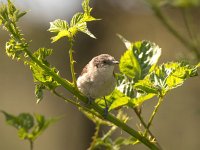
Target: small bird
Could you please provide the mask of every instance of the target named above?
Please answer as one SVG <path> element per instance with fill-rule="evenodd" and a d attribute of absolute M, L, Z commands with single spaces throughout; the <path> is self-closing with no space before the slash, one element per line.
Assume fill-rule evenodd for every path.
<path fill-rule="evenodd" d="M 114 59 L 114 57 L 113 57 L 108 54 L 102 54 L 95 57 L 84 67 L 80 76 L 78 77 L 77 82 L 77 86 L 80 91 L 86 96 L 89 98 L 89 102 L 94 99 L 104 97 L 107 95 L 109 95 L 114 89 L 116 85 L 116 80 L 114 76 L 114 69 L 115 65 L 119 63 L 119 62 Z M 106 109 L 108 109 L 107 106 L 106 99 L 105 101 Z"/>

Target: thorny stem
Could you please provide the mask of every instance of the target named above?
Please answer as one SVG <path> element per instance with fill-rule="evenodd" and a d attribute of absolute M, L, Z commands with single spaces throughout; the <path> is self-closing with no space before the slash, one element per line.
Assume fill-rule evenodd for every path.
<path fill-rule="evenodd" d="M 83 106 L 76 102 L 70 99 L 65 97 L 59 93 L 57 91 L 53 90 L 53 94 L 54 94 L 62 99 L 66 100 L 65 101 L 70 103 L 74 105 L 75 106 L 79 107 L 83 107 Z"/>
<path fill-rule="evenodd" d="M 162 100 L 163 102 L 163 98 L 164 97 L 160 96 L 158 102 L 155 107 L 155 108 L 152 113 L 146 128 L 144 135 L 146 136 L 149 129 L 156 114 L 160 105 L 161 105 Z"/>
<path fill-rule="evenodd" d="M 80 110 L 80 112 L 82 108 L 83 109 L 83 110 L 95 115 L 96 116 L 101 119 L 103 119 L 101 118 L 103 117 L 98 114 L 92 111 L 90 111 L 92 110 L 88 108 L 83 106 L 76 102 L 70 99 L 65 97 L 56 91 L 54 89 L 53 94 L 54 94 L 67 102 L 68 102 L 79 108 L 81 108 Z"/>
<path fill-rule="evenodd" d="M 73 39 L 71 38 L 69 39 L 70 45 L 69 54 L 70 62 L 70 66 L 71 74 L 74 86 L 75 86 L 76 89 L 77 87 L 76 78 L 74 68 L 74 64 L 75 62 L 73 58 L 73 51 L 74 53 L 73 46 Z"/>
<path fill-rule="evenodd" d="M 148 132 L 152 139 L 155 139 L 156 143 L 160 149 L 162 149 L 160 144 L 159 144 L 157 140 L 153 134 L 149 129 L 148 127 L 147 129 L 147 125 L 144 120 L 142 116 L 141 115 L 141 114 L 136 107 L 135 109 L 134 107 L 134 110 L 142 125 L 144 126 L 145 130 L 148 130 L 145 132 Z M 145 133 L 144 134 L 145 136 Z"/>
<path fill-rule="evenodd" d="M 110 130 L 101 138 L 102 140 L 103 141 L 111 135 L 117 128 L 117 126 L 112 126 Z"/>
<path fill-rule="evenodd" d="M 151 6 L 151 7 L 155 14 L 158 18 L 169 31 L 178 39 L 181 43 L 195 54 L 198 60 L 200 60 L 200 53 L 198 48 L 191 42 L 182 36 L 172 25 L 169 21 L 167 17 L 165 16 L 157 5 L 153 3 L 150 2 L 152 1 L 147 0 L 147 1 Z"/>
<path fill-rule="evenodd" d="M 155 138 L 151 131 L 148 129 L 147 128 L 147 125 L 142 117 L 140 113 L 137 109 L 138 108 L 134 108 L 134 110 L 141 123 L 145 128 L 146 129 L 148 130 L 147 131 L 151 137 Z"/>
<path fill-rule="evenodd" d="M 96 123 L 95 132 L 92 138 L 92 141 L 89 148 L 87 149 L 89 150 L 93 150 L 95 147 L 96 141 L 98 137 L 100 129 L 100 123 L 96 122 L 98 123 Z"/>

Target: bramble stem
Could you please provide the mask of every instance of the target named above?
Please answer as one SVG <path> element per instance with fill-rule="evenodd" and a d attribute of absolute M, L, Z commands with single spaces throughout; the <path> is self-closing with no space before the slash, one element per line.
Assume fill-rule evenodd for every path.
<path fill-rule="evenodd" d="M 148 127 L 147 129 L 147 125 L 141 115 L 137 108 L 134 108 L 134 110 L 141 123 L 144 127 L 146 131 L 144 132 L 148 132 L 152 139 L 155 139 L 157 146 L 161 149 L 162 149 L 160 144 L 159 144 L 157 140 L 153 134 L 149 129 Z M 145 136 L 145 133 L 144 134 Z"/>
<path fill-rule="evenodd" d="M 146 136 L 147 133 L 149 129 L 156 114 L 160 105 L 161 105 L 162 100 L 163 102 L 163 97 L 160 96 L 157 104 L 156 104 L 155 108 L 152 113 L 146 128 L 144 135 Z"/>
<path fill-rule="evenodd" d="M 53 94 L 54 94 L 59 97 L 65 100 L 65 101 L 70 103 L 77 107 L 83 107 L 81 105 L 72 100 L 65 97 L 54 90 L 53 89 Z"/>
<path fill-rule="evenodd" d="M 140 113 L 137 109 L 138 108 L 134 108 L 134 110 L 141 123 L 144 127 L 144 128 L 148 130 L 147 131 L 151 137 L 155 138 L 151 131 L 148 129 L 147 128 L 147 125 L 142 117 Z"/>
<path fill-rule="evenodd" d="M 96 123 L 95 132 L 92 138 L 92 141 L 89 148 L 86 150 L 93 150 L 95 148 L 95 144 L 99 134 L 100 128 L 100 123 L 96 122 L 98 123 Z"/>
<path fill-rule="evenodd" d="M 73 39 L 71 38 L 69 39 L 70 45 L 69 53 L 70 63 L 70 67 L 72 79 L 73 83 L 75 87 L 76 89 L 77 87 L 76 78 L 74 68 L 74 64 L 75 62 L 73 58 L 73 51 L 74 53 L 73 48 Z"/>

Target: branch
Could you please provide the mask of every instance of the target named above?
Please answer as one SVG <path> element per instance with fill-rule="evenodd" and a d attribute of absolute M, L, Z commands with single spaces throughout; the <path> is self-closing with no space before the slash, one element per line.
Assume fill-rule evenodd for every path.
<path fill-rule="evenodd" d="M 73 48 L 73 39 L 71 38 L 69 38 L 70 45 L 69 54 L 70 62 L 70 66 L 71 74 L 74 86 L 75 86 L 76 89 L 77 87 L 76 78 L 74 68 L 74 64 L 75 62 L 73 58 L 73 51 L 74 53 Z"/>

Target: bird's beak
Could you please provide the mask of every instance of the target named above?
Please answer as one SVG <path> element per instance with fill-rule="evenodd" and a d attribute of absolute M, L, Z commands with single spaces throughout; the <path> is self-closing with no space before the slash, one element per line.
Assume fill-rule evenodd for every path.
<path fill-rule="evenodd" d="M 113 61 L 113 64 L 119 64 L 119 61 L 115 61 L 117 60 Z"/>

